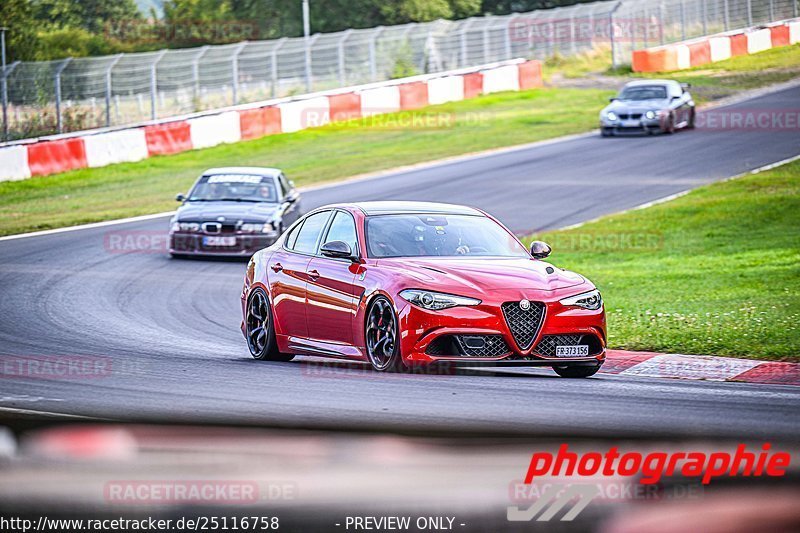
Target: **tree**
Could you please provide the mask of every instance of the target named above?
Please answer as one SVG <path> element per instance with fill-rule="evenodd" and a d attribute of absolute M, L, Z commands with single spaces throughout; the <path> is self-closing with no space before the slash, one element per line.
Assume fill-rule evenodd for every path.
<path fill-rule="evenodd" d="M 7 55 L 9 62 L 17 60 L 33 60 L 38 58 L 38 42 L 36 34 L 36 22 L 33 15 L 33 10 L 29 0 L 1 0 L 0 5 L 0 26 L 9 28 L 6 33 Z"/>

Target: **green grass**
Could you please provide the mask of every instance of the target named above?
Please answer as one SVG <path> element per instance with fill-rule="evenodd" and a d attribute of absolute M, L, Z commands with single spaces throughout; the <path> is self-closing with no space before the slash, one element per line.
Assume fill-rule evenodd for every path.
<path fill-rule="evenodd" d="M 552 260 L 560 266 L 585 273 L 600 287 L 606 303 L 610 346 L 616 348 L 734 356 L 763 359 L 800 361 L 800 203 L 800 161 L 763 173 L 702 187 L 676 200 L 641 210 L 610 216 L 571 230 L 538 235 L 553 246 Z"/>
<path fill-rule="evenodd" d="M 588 90 L 541 89 L 529 91 L 489 95 L 470 100 L 426 108 L 417 112 L 376 117 L 373 124 L 358 122 L 339 124 L 288 134 L 274 135 L 255 140 L 168 156 L 156 157 L 140 162 L 71 172 L 21 181 L 0 183 L 0 235 L 51 228 L 170 210 L 177 207 L 173 199 L 176 193 L 186 191 L 202 170 L 210 167 L 232 165 L 276 166 L 282 168 L 299 186 L 466 153 L 546 139 L 596 128 L 597 110 L 604 106 L 611 92 L 596 89 Z M 409 120 L 427 117 L 434 127 L 398 128 L 399 119 Z"/>

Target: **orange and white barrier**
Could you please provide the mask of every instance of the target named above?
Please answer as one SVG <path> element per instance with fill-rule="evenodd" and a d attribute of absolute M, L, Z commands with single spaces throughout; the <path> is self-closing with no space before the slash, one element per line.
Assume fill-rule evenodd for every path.
<path fill-rule="evenodd" d="M 360 92 L 361 110 L 361 115 L 364 116 L 396 112 L 401 109 L 400 94 L 399 86 L 395 86 L 379 87 L 365 90 Z"/>
<path fill-rule="evenodd" d="M 84 139 L 87 167 L 101 167 L 116 163 L 140 161 L 149 157 L 144 129 L 138 128 L 130 130 L 123 130 L 85 136 Z"/>
<path fill-rule="evenodd" d="M 286 133 L 374 114 L 416 109 L 426 106 L 461 100 L 492 92 L 525 90 L 542 86 L 541 62 L 517 60 L 384 82 L 250 104 L 121 128 L 93 130 L 0 145 L 0 181 L 22 179 L 83 168 L 138 161 L 156 155 L 167 155 L 280 133 Z"/>
<path fill-rule="evenodd" d="M 793 19 L 770 24 L 765 27 L 748 28 L 699 38 L 677 43 L 634 51 L 632 57 L 632 69 L 636 72 L 666 72 L 688 68 L 724 60 L 737 56 L 758 53 L 773 48 L 794 44 L 800 41 L 800 19 Z"/>
<path fill-rule="evenodd" d="M 482 72 L 483 76 L 483 93 L 487 94 L 496 92 L 507 91 L 515 91 L 519 90 L 519 68 L 512 65 L 485 70 Z"/>
<path fill-rule="evenodd" d="M 0 170 L 3 174 L 4 180 L 19 180 L 29 178 L 31 174 L 28 161 L 28 151 L 27 147 L 23 145 L 11 146 L 0 150 Z"/>

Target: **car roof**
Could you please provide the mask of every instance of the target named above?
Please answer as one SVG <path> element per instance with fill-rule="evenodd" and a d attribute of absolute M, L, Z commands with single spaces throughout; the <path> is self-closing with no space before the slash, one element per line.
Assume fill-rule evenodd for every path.
<path fill-rule="evenodd" d="M 362 211 L 368 216 L 374 215 L 397 214 L 415 214 L 419 213 L 432 214 L 473 215 L 484 216 L 484 214 L 477 209 L 467 206 L 451 204 L 430 202 L 402 201 L 369 201 L 365 202 L 360 202 L 327 206 L 328 207 L 354 208 Z"/>
<path fill-rule="evenodd" d="M 246 167 L 221 167 L 208 169 L 202 173 L 206 176 L 224 174 L 240 174 L 264 176 L 268 176 L 275 177 L 281 173 L 280 169 L 268 167 Z"/>

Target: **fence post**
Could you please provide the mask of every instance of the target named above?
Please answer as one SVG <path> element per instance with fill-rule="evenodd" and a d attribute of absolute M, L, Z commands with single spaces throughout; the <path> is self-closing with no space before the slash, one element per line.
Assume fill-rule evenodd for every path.
<path fill-rule="evenodd" d="M 461 28 L 459 37 L 460 39 L 460 62 L 459 67 L 463 67 L 468 65 L 468 52 L 467 35 L 467 31 L 474 21 L 475 19 L 471 18 L 464 22 Z"/>
<path fill-rule="evenodd" d="M 489 29 L 489 25 L 485 24 L 482 30 L 482 41 L 483 55 L 483 59 L 486 63 L 490 62 L 490 47 L 489 32 L 488 34 Z"/>
<path fill-rule="evenodd" d="M 278 75 L 277 54 L 280 49 L 285 43 L 288 39 L 284 37 L 279 39 L 277 45 L 273 49 L 271 53 L 271 95 L 274 99 L 277 93 Z"/>
<path fill-rule="evenodd" d="M 612 69 L 616 70 L 618 66 L 616 56 L 616 44 L 615 35 L 614 20 L 614 16 L 616 12 L 621 6 L 623 2 L 618 2 L 613 9 L 609 12 L 609 37 L 611 50 L 612 62 Z"/>
<path fill-rule="evenodd" d="M 168 50 L 161 50 L 158 54 L 151 66 L 150 78 L 151 108 L 151 119 L 154 120 L 157 118 L 157 66 Z"/>
<path fill-rule="evenodd" d="M 9 130 L 7 110 L 8 108 L 8 88 L 7 83 L 8 77 L 21 62 L 18 60 L 7 66 L 6 67 L 3 73 L 2 95 L 3 117 L 3 140 L 8 142 L 9 136 Z"/>
<path fill-rule="evenodd" d="M 506 27 L 505 44 L 505 59 L 512 59 L 513 54 L 512 43 L 512 28 L 514 27 L 514 23 L 518 16 L 517 14 L 513 14 L 509 19 Z"/>
<path fill-rule="evenodd" d="M 56 106 L 57 128 L 57 133 L 63 133 L 63 126 L 61 106 L 61 75 L 63 71 L 73 59 L 70 57 L 63 60 L 56 68 L 54 75 L 55 101 Z"/>
<path fill-rule="evenodd" d="M 723 6 L 724 12 L 724 30 L 728 32 L 730 24 L 729 17 L 729 5 L 728 0 L 724 0 Z"/>
<path fill-rule="evenodd" d="M 377 39 L 383 31 L 383 26 L 378 26 L 373 33 L 370 39 L 369 48 L 370 74 L 370 81 L 375 81 L 377 77 Z"/>
<path fill-rule="evenodd" d="M 106 127 L 111 126 L 111 105 L 112 83 L 112 69 L 125 54 L 117 54 L 114 58 L 106 70 L 105 77 L 106 84 L 105 97 L 105 103 Z"/>
<path fill-rule="evenodd" d="M 747 0 L 747 11 L 748 27 L 752 27 L 753 25 L 752 10 L 752 4 L 751 0 Z"/>
<path fill-rule="evenodd" d="M 192 61 L 193 90 L 193 111 L 199 111 L 200 87 L 199 63 L 202 58 L 210 47 L 207 45 L 202 47 Z"/>
<path fill-rule="evenodd" d="M 346 68 L 344 50 L 344 46 L 346 41 L 352 33 L 353 29 L 349 29 L 344 31 L 342 37 L 337 45 L 338 51 L 338 69 L 339 83 L 342 87 L 346 86 Z"/>
<path fill-rule="evenodd" d="M 575 55 L 576 51 L 576 40 L 575 21 L 575 17 L 571 9 L 570 14 L 570 50 L 572 55 Z"/>
<path fill-rule="evenodd" d="M 774 4 L 774 0 L 770 0 L 769 2 L 769 6 L 770 22 L 774 21 L 775 19 Z"/>
<path fill-rule="evenodd" d="M 707 27 L 707 1 L 705 0 L 701 0 L 702 14 L 702 21 L 703 35 L 707 35 L 708 34 Z"/>
<path fill-rule="evenodd" d="M 232 59 L 232 97 L 233 105 L 238 105 L 238 80 L 239 76 L 238 59 L 239 56 L 249 42 L 245 41 L 238 45 L 233 54 Z"/>
<path fill-rule="evenodd" d="M 680 10 L 681 32 L 681 41 L 686 40 L 686 28 L 685 5 L 685 0 L 680 0 Z"/>
<path fill-rule="evenodd" d="M 665 43 L 665 34 L 664 30 L 665 24 L 665 6 L 663 0 L 659 5 L 659 16 L 658 14 L 659 19 L 658 23 L 660 44 L 663 46 Z"/>

